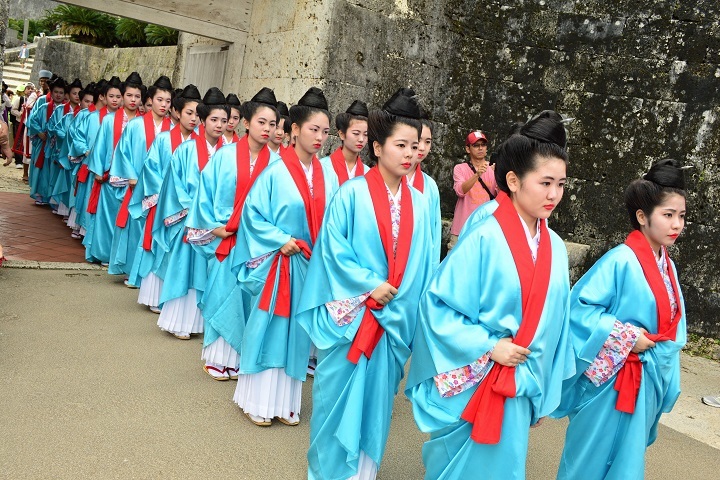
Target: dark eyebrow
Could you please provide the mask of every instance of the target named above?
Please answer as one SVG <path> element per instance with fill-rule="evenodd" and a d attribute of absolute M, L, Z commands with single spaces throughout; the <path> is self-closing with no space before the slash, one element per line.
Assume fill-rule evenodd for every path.
<path fill-rule="evenodd" d="M 557 180 L 554 177 L 550 176 L 545 176 L 541 178 L 544 180 L 546 179 L 551 180 Z M 560 181 L 566 181 L 567 179 L 567 177 L 563 177 L 558 180 Z"/>

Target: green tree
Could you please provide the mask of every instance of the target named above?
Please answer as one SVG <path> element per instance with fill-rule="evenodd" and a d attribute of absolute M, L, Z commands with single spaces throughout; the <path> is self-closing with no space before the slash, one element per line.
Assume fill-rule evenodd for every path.
<path fill-rule="evenodd" d="M 39 36 L 40 33 L 44 33 L 49 36 L 57 34 L 55 24 L 44 19 L 38 20 L 29 20 L 28 37 L 28 41 L 31 42 L 35 36 Z M 24 19 L 11 19 L 9 21 L 9 28 L 16 30 L 18 33 L 18 38 L 22 37 L 24 26 Z"/>
<path fill-rule="evenodd" d="M 102 46 L 113 46 L 116 42 L 115 30 L 117 19 L 109 15 L 80 7 L 69 5 L 60 5 L 53 10 L 47 12 L 46 19 L 59 26 L 58 33 L 62 35 L 68 35 L 75 41 L 88 44 Z"/>
<path fill-rule="evenodd" d="M 127 18 L 120 18 L 117 23 L 115 30 L 115 33 L 118 39 L 125 46 L 146 46 L 146 37 L 145 30 L 148 25 L 147 23 Z"/>
<path fill-rule="evenodd" d="M 149 45 L 158 46 L 177 45 L 178 41 L 178 31 L 173 29 L 152 24 L 148 24 L 145 28 L 145 33 L 147 42 Z"/>

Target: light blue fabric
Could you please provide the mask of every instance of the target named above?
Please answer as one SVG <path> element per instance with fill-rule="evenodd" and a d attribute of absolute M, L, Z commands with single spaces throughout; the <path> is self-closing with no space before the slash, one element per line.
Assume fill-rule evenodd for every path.
<path fill-rule="evenodd" d="M 531 352 L 527 361 L 516 368 L 515 377 L 517 392 L 516 397 L 507 399 L 500 443 L 496 445 L 479 444 L 470 439 L 468 423 L 459 418 L 476 389 L 477 385 L 451 397 L 441 398 L 433 376 L 469 365 L 494 348 L 499 338 L 516 336 L 522 318 L 521 289 L 516 267 L 507 242 L 495 217 L 490 215 L 467 230 L 440 266 L 420 302 L 418 327 L 407 385 L 406 393 L 412 400 L 415 419 L 421 431 L 430 433 L 431 439 L 423 447 L 423 458 L 427 470 L 426 479 L 524 479 L 527 429 L 540 418 L 550 414 L 559 404 L 562 381 L 575 373 L 569 338 L 569 293 L 568 260 L 564 242 L 550 230 L 552 249 L 551 277 L 543 311 L 537 331 L 529 348 Z"/>
<path fill-rule="evenodd" d="M 334 170 L 330 156 L 327 156 L 320 159 L 319 160 L 324 167 L 328 167 Z M 362 162 L 361 162 L 363 169 L 363 175 L 371 168 L 367 166 L 367 165 Z"/>
<path fill-rule="evenodd" d="M 169 132 L 162 132 L 157 135 L 148 152 L 145 163 L 132 196 L 129 206 L 129 212 L 134 220 L 140 222 L 141 229 L 132 266 L 129 277 L 129 282 L 134 285 L 140 285 L 142 281 L 149 273 L 154 272 L 158 277 L 163 278 L 167 267 L 167 262 L 163 262 L 165 251 L 158 248 L 156 243 L 153 239 L 150 252 L 143 248 L 143 237 L 145 232 L 148 210 L 143 210 L 142 202 L 145 198 L 160 194 L 162 182 L 172 158 L 172 144 Z M 150 227 L 153 232 L 155 228 L 164 228 L 161 218 L 155 217 L 155 222 Z"/>
<path fill-rule="evenodd" d="M 189 289 L 196 289 L 198 298 L 202 298 L 207 278 L 207 261 L 205 257 L 196 253 L 190 244 L 184 241 L 187 216 L 167 228 L 163 220 L 184 210 L 189 210 L 197 193 L 200 181 L 200 174 L 196 141 L 185 141 L 176 149 L 168 166 L 160 191 L 153 233 L 153 237 L 158 246 L 160 252 L 167 256 L 165 265 L 167 269 L 159 275 L 164 281 L 160 301 L 161 305 L 170 300 L 185 296 Z M 205 168 L 209 168 L 213 161 L 212 157 Z M 205 141 L 204 137 L 198 141 Z"/>
<path fill-rule="evenodd" d="M 308 455 L 309 466 L 308 479 L 345 479 L 357 473 L 359 455 L 361 450 L 379 465 L 384 453 L 392 415 L 393 402 L 408 359 L 415 330 L 418 301 L 432 274 L 433 252 L 426 247 L 432 240 L 427 203 L 419 191 L 409 188 L 412 199 L 414 224 L 409 259 L 397 296 L 375 315 L 385 332 L 369 360 L 363 355 L 356 366 L 346 358 L 362 320 L 364 307 L 349 325 L 338 327 L 325 306 L 330 301 L 353 298 L 372 291 L 388 279 L 388 266 L 379 232 L 372 202 L 365 177 L 358 177 L 343 184 L 331 202 L 305 279 L 297 320 L 319 350 L 313 385 L 313 412 L 311 420 L 311 437 Z M 406 198 L 401 198 L 402 205 L 406 205 Z"/>
<path fill-rule="evenodd" d="M 657 342 L 655 347 L 639 355 L 642 363 L 642 380 L 634 414 L 627 414 L 614 409 L 618 394 L 614 389 L 616 376 L 597 388 L 583 374 L 594 360 L 608 337 L 615 321 L 632 324 L 653 333 L 658 333 L 656 303 L 636 255 L 628 246 L 622 244 L 609 251 L 578 281 L 571 292 L 570 305 L 571 336 L 576 358 L 576 376 L 564 382 L 562 404 L 553 416 L 560 417 L 568 414 L 570 421 L 558 475 L 558 479 L 575 479 L 640 480 L 644 478 L 645 450 L 656 439 L 658 422 L 662 414 L 671 411 L 680 393 L 680 351 L 686 342 L 686 319 L 682 296 L 677 300 L 683 314 L 678 327 L 676 341 Z"/>
<path fill-rule="evenodd" d="M 200 303 L 205 321 L 204 345 L 208 346 L 220 336 L 237 351 L 240 349 L 245 325 L 250 306 L 250 295 L 238 285 L 237 275 L 232 272 L 234 248 L 222 263 L 214 256 L 221 239 L 216 238 L 211 243 L 204 245 L 193 245 L 194 250 L 208 260 L 208 276 L 206 289 Z M 233 213 L 237 182 L 237 144 L 230 144 L 219 149 L 213 157 L 213 161 L 204 170 L 201 176 L 199 189 L 187 218 L 186 225 L 191 228 L 210 230 L 226 225 Z M 269 164 L 279 160 L 279 156 L 271 150 Z"/>
<path fill-rule="evenodd" d="M 442 238 L 442 222 L 440 206 L 440 197 L 437 185 L 433 178 L 421 171 L 424 178 L 424 191 L 422 195 L 424 199 L 428 202 L 428 211 L 430 218 L 431 234 L 432 232 L 433 272 L 437 269 L 440 261 Z"/>
<path fill-rule="evenodd" d="M 74 171 L 77 169 L 75 165 L 71 163 L 68 156 L 70 139 L 67 132 L 76 119 L 72 110 L 65 115 L 64 108 L 58 108 L 54 111 L 49 123 L 48 130 L 55 139 L 55 151 L 53 160 L 58 163 L 55 165 L 56 175 L 52 184 L 51 197 L 55 202 L 63 204 L 71 208 L 74 204 L 74 196 L 71 191 L 71 183 Z"/>
<path fill-rule="evenodd" d="M 293 255 L 290 262 L 291 318 L 281 317 L 259 309 L 258 303 L 273 260 L 272 255 L 254 269 L 249 269 L 244 262 L 270 253 L 274 254 L 292 238 L 303 240 L 312 247 L 306 213 L 301 196 L 284 162 L 276 161 L 262 172 L 249 192 L 243 211 L 240 231 L 232 260 L 233 267 L 243 288 L 252 295 L 251 308 L 243 336 L 240 352 L 240 371 L 244 374 L 258 373 L 270 368 L 284 368 L 287 375 L 300 380 L 305 380 L 311 345 L 309 336 L 296 322 L 295 315 L 306 273 L 308 262 L 302 254 Z M 323 166 L 326 202 L 327 206 L 338 187 L 338 179 L 331 167 Z M 274 311 L 277 286 L 274 287 L 269 311 Z"/>
<path fill-rule="evenodd" d="M 472 230 L 473 226 L 494 213 L 498 206 L 497 200 L 490 200 L 477 207 L 470 215 L 463 226 L 458 237 L 458 239 L 462 238 L 466 232 Z"/>
<path fill-rule="evenodd" d="M 144 117 L 137 117 L 129 121 L 119 140 L 110 169 L 110 175 L 137 181 L 143 169 L 148 153 Z M 114 226 L 113 236 L 108 273 L 116 275 L 122 274 L 129 275 L 132 267 L 137 249 L 143 230 L 143 221 L 129 214 L 125 227 Z M 134 285 L 139 286 L 139 284 L 129 282 Z"/>
<path fill-rule="evenodd" d="M 52 175 L 52 168 L 50 135 L 48 131 L 49 123 L 47 116 L 47 111 L 51 104 L 45 103 L 38 106 L 36 102 L 26 124 L 27 133 L 30 138 L 31 144 L 31 158 L 29 170 L 29 176 L 30 196 L 36 200 L 49 202 L 52 189 L 51 181 Z M 43 168 L 39 169 L 35 166 L 41 150 L 44 150 L 45 154 Z M 48 137 L 43 149 L 43 142 L 37 135 L 44 132 Z"/>
<path fill-rule="evenodd" d="M 68 134 L 70 141 L 68 155 L 76 157 L 84 157 L 78 169 L 83 165 L 87 165 L 89 161 L 89 154 L 95 142 L 100 126 L 100 119 L 98 111 L 91 112 L 88 110 L 82 110 L 69 129 Z M 87 206 L 93 182 L 93 175 L 89 175 L 86 183 L 78 183 L 75 204 L 77 214 L 76 223 L 80 225 L 87 230 L 89 227 L 92 215 L 87 212 Z"/>
<path fill-rule="evenodd" d="M 127 187 L 114 187 L 107 182 L 101 185 L 97 213 L 90 216 L 89 226 L 83 241 L 86 248 L 86 261 L 100 261 L 109 264 L 114 229 L 118 211 Z M 93 175 L 101 176 L 110 169 L 114 154 L 113 140 L 114 120 L 116 114 L 123 114 L 121 109 L 116 113 L 108 113 L 104 118 L 101 126 L 97 134 L 95 143 L 89 156 L 88 165 L 91 174 L 88 181 L 88 189 L 92 189 Z"/>

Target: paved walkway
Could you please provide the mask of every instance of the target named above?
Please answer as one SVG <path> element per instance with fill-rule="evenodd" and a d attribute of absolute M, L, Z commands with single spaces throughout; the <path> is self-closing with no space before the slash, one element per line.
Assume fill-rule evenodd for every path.
<path fill-rule="evenodd" d="M 66 226 L 61 217 L 53 214 L 49 206 L 36 206 L 27 193 L 6 193 L 0 192 L 0 244 L 4 249 L 4 255 L 10 260 L 31 260 L 53 262 L 84 262 L 84 248 L 79 240 L 75 240 L 70 237 L 71 230 Z"/>

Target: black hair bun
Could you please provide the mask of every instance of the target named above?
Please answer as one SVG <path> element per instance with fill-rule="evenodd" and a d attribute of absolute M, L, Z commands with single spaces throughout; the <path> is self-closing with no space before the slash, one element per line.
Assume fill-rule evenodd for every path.
<path fill-rule="evenodd" d="M 259 92 L 252 97 L 251 102 L 260 103 L 275 108 L 277 104 L 277 100 L 273 90 L 267 87 L 263 87 Z"/>
<path fill-rule="evenodd" d="M 133 72 L 126 78 L 125 83 L 127 84 L 142 85 L 143 83 L 141 78 L 138 72 Z"/>
<path fill-rule="evenodd" d="M 153 86 L 154 86 L 159 89 L 164 90 L 171 92 L 173 91 L 172 83 L 168 77 L 163 75 L 164 76 L 160 76 L 154 83 Z"/>
<path fill-rule="evenodd" d="M 227 95 L 226 100 L 226 104 L 232 107 L 239 107 L 241 106 L 241 102 L 237 96 L 237 95 L 231 93 Z"/>
<path fill-rule="evenodd" d="M 559 146 L 564 149 L 567 145 L 567 134 L 564 125 L 562 116 L 556 112 L 551 110 L 545 110 L 540 113 L 529 121 L 518 130 L 520 134 L 543 143 L 552 143 Z"/>
<path fill-rule="evenodd" d="M 66 89 L 67 87 L 67 82 L 61 77 L 56 77 L 55 79 L 48 83 L 51 89 L 58 88 Z"/>
<path fill-rule="evenodd" d="M 419 120 L 421 117 L 421 110 L 417 101 L 415 91 L 408 88 L 401 88 L 383 105 L 382 110 L 394 115 Z"/>
<path fill-rule="evenodd" d="M 346 113 L 356 116 L 369 117 L 369 111 L 366 103 L 359 100 L 355 100 L 346 111 Z"/>
<path fill-rule="evenodd" d="M 289 111 L 287 106 L 284 102 L 280 101 L 277 102 L 277 107 L 276 107 L 280 115 L 285 117 L 289 116 Z"/>
<path fill-rule="evenodd" d="M 323 92 L 319 88 L 315 87 L 311 87 L 302 97 L 297 104 L 301 106 L 315 108 L 328 111 L 329 109 L 328 104 Z"/>
<path fill-rule="evenodd" d="M 118 76 L 112 76 L 110 80 L 108 81 L 107 81 L 106 85 L 111 88 L 120 88 L 122 83 Z"/>
<path fill-rule="evenodd" d="M 211 87 L 206 93 L 201 102 L 206 105 L 225 105 L 226 101 L 225 96 L 219 88 L 215 87 Z"/>
<path fill-rule="evenodd" d="M 668 187 L 683 190 L 685 189 L 685 184 L 684 175 L 679 162 L 673 159 L 664 159 L 653 164 L 649 171 L 643 176 L 644 179 L 663 187 Z"/>
<path fill-rule="evenodd" d="M 202 98 L 198 89 L 195 85 L 189 84 L 182 90 L 181 97 L 189 100 L 200 101 Z"/>
<path fill-rule="evenodd" d="M 79 88 L 82 89 L 83 87 L 82 83 L 79 78 L 75 78 L 72 83 L 71 83 L 66 87 L 69 89 L 75 88 Z"/>

